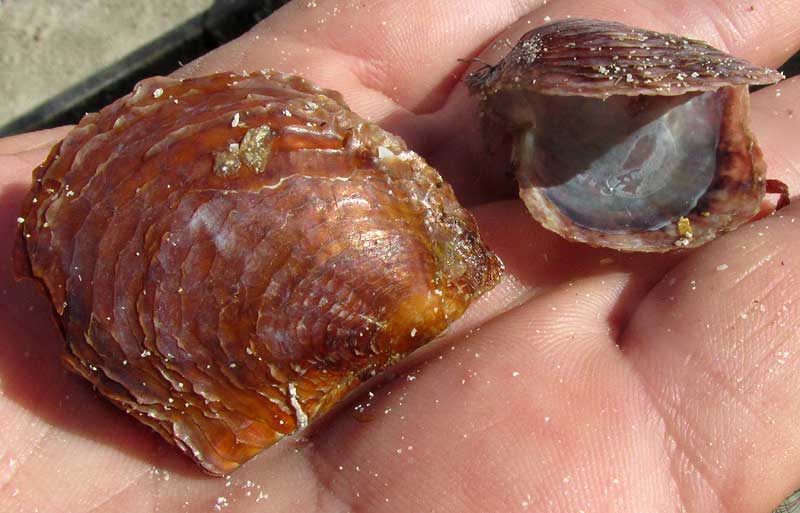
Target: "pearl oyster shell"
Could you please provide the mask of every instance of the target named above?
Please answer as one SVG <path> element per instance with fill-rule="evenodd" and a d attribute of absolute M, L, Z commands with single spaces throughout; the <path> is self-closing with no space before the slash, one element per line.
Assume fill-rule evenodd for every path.
<path fill-rule="evenodd" d="M 724 232 L 737 228 L 758 212 L 767 184 L 766 167 L 755 139 L 749 129 L 749 85 L 777 83 L 783 76 L 774 70 L 754 66 L 698 41 L 597 20 L 571 19 L 539 27 L 525 34 L 505 58 L 495 66 L 485 66 L 466 79 L 472 92 L 479 95 L 486 131 L 509 133 L 513 140 L 512 164 L 520 186 L 520 194 L 533 216 L 545 227 L 569 239 L 619 250 L 660 252 L 702 245 Z"/>
<path fill-rule="evenodd" d="M 449 185 L 401 140 L 350 112 L 337 92 L 316 88 L 301 78 L 267 71 L 247 76 L 221 74 L 184 80 L 153 77 L 138 84 L 133 93 L 82 120 L 38 167 L 20 220 L 16 262 L 18 274 L 36 278 L 48 293 L 67 343 L 66 366 L 92 383 L 101 394 L 190 455 L 209 473 L 225 474 L 285 436 L 298 431 L 330 409 L 355 386 L 440 334 L 475 298 L 498 282 L 502 266 L 479 238 L 474 220 L 456 201 Z"/>

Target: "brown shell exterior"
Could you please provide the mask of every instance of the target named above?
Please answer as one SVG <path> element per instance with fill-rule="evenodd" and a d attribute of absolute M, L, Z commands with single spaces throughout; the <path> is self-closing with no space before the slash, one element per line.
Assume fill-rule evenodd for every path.
<path fill-rule="evenodd" d="M 539 27 L 525 34 L 505 58 L 495 66 L 488 66 L 469 76 L 467 82 L 473 92 L 490 95 L 502 90 L 523 89 L 551 95 L 576 95 L 601 98 L 616 95 L 678 95 L 696 91 L 713 91 L 725 86 L 771 84 L 784 79 L 783 74 L 768 68 L 758 67 L 719 50 L 704 42 L 670 34 L 659 33 L 609 21 L 581 19 L 568 19 Z"/>
<path fill-rule="evenodd" d="M 66 342 L 65 365 L 92 383 L 100 393 L 187 453 L 211 474 L 226 474 L 265 448 L 324 414 L 358 384 L 437 336 L 479 295 L 497 283 L 502 265 L 480 240 L 473 218 L 460 206 L 440 176 L 398 138 L 351 113 L 337 92 L 320 89 L 297 77 L 266 71 L 246 76 L 222 74 L 183 80 L 156 77 L 139 83 L 134 92 L 81 121 L 34 172 L 33 186 L 22 213 L 16 257 L 17 273 L 38 279 L 49 295 Z"/>

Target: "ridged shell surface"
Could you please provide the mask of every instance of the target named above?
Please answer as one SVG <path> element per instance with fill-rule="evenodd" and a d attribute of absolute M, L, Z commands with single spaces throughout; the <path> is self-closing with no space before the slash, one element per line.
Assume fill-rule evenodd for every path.
<path fill-rule="evenodd" d="M 222 475 L 326 412 L 358 384 L 437 336 L 479 295 L 497 283 L 502 265 L 480 240 L 475 223 L 437 173 L 399 139 L 350 112 L 337 92 L 320 89 L 297 77 L 266 71 L 250 75 L 222 74 L 183 80 L 153 77 L 138 84 L 134 92 L 81 121 L 34 172 L 33 186 L 20 219 L 16 264 L 19 275 L 35 277 L 46 289 L 67 344 L 65 365 L 91 382 L 104 396 L 189 454 L 208 472 Z"/>
<path fill-rule="evenodd" d="M 574 95 L 605 98 L 615 95 L 678 95 L 700 91 L 713 91 L 725 86 L 771 84 L 783 79 L 783 75 L 772 69 L 757 66 L 717 49 L 705 42 L 672 34 L 660 33 L 606 20 L 568 19 L 539 27 L 525 34 L 504 59 L 495 66 L 487 66 L 467 79 L 472 90 L 488 96 L 500 90 L 523 89 L 549 95 Z"/>

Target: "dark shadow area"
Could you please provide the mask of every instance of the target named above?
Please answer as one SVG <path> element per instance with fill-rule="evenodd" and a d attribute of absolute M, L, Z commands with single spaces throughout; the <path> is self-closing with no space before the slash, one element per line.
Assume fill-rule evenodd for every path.
<path fill-rule="evenodd" d="M 778 69 L 788 78 L 789 78 L 800 74 L 800 51 L 794 55 L 782 66 Z"/>

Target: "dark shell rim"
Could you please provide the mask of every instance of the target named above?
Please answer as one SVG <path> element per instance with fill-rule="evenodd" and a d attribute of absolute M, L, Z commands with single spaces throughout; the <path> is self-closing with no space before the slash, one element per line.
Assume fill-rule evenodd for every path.
<path fill-rule="evenodd" d="M 663 33 L 628 26 L 619 22 L 593 19 L 571 18 L 540 26 L 524 34 L 510 52 L 495 65 L 485 64 L 465 77 L 465 81 L 471 93 L 486 96 L 509 90 L 528 90 L 546 95 L 581 96 L 605 98 L 616 95 L 636 96 L 641 95 L 675 95 L 716 90 L 726 86 L 739 85 L 770 85 L 783 80 L 786 76 L 775 70 L 755 65 L 715 48 L 706 42 L 669 33 Z M 615 47 L 613 41 L 624 42 L 625 38 L 651 41 L 643 49 L 652 50 L 655 43 L 662 43 L 661 50 L 683 56 L 693 67 L 674 65 L 668 67 L 653 64 L 650 69 L 659 69 L 674 79 L 668 82 L 658 79 L 647 78 L 647 62 L 642 68 L 641 63 L 619 68 L 628 73 L 609 77 L 608 70 L 616 65 L 618 55 L 623 49 L 630 51 L 631 46 L 619 44 Z M 592 47 L 591 43 L 602 37 L 607 46 Z M 571 50 L 591 53 L 591 57 L 572 55 Z M 573 42 L 563 42 L 568 38 L 578 39 L 585 47 Z M 549 45 L 559 50 L 551 53 Z M 703 59 L 708 67 L 700 66 Z"/>

